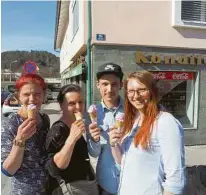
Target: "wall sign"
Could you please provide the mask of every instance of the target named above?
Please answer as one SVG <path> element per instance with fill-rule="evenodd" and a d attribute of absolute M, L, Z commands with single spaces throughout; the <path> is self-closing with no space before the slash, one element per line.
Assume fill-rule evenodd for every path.
<path fill-rule="evenodd" d="M 101 41 L 105 41 L 106 39 L 106 35 L 104 34 L 96 34 L 96 40 Z"/>
<path fill-rule="evenodd" d="M 193 80 L 194 78 L 194 73 L 192 72 L 164 72 L 166 71 L 162 72 L 164 71 L 160 72 L 159 71 L 157 72 L 152 72 L 154 79 L 159 80 Z"/>
<path fill-rule="evenodd" d="M 135 61 L 136 63 L 155 64 L 176 64 L 189 65 L 187 64 L 194 65 L 201 65 L 206 64 L 206 57 L 204 58 L 203 56 L 199 55 L 188 55 L 180 56 L 176 55 L 166 56 L 167 55 L 163 56 L 158 54 L 148 56 L 143 53 L 143 52 L 138 51 L 136 52 Z"/>

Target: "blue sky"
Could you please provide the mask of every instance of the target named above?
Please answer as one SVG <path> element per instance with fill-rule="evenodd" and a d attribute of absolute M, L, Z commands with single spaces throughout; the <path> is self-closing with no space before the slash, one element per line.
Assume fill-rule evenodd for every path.
<path fill-rule="evenodd" d="M 28 50 L 26 51 L 35 50 L 42 50 L 54 53 L 54 54 L 59 55 L 53 50 L 54 42 L 55 27 L 56 7 L 56 1 L 2 1 L 1 4 L 1 51 L 18 50 Z"/>

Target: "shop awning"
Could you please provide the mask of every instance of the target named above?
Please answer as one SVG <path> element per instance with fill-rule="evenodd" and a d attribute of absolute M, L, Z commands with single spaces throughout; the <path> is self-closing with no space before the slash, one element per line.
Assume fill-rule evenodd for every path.
<path fill-rule="evenodd" d="M 78 65 L 74 68 L 65 72 L 66 73 L 62 75 L 62 79 L 65 79 L 77 76 L 82 74 L 83 71 L 82 66 L 83 64 L 82 63 Z"/>

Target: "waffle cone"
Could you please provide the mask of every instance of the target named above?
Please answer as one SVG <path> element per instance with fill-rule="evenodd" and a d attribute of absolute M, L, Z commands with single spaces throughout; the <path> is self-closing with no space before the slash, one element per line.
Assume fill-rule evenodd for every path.
<path fill-rule="evenodd" d="M 36 109 L 27 109 L 28 117 L 29 118 L 35 119 L 36 117 Z"/>
<path fill-rule="evenodd" d="M 79 112 L 75 112 L 77 113 L 74 113 L 76 120 L 81 120 L 82 118 L 82 114 Z"/>
<path fill-rule="evenodd" d="M 19 112 L 17 112 L 20 117 L 24 120 L 28 118 L 27 108 L 23 107 L 22 107 L 17 111 Z"/>
<path fill-rule="evenodd" d="M 96 112 L 92 112 L 90 113 L 89 113 L 91 121 L 93 122 L 97 122 L 97 113 Z"/>
<path fill-rule="evenodd" d="M 123 123 L 124 125 L 123 121 L 118 120 L 117 119 L 116 124 L 117 129 L 121 130 L 123 127 Z"/>

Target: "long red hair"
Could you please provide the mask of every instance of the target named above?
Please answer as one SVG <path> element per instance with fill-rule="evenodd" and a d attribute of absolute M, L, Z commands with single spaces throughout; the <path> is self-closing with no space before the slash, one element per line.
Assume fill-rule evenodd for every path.
<path fill-rule="evenodd" d="M 135 79 L 145 85 L 150 92 L 151 96 L 146 108 L 145 108 L 143 121 L 141 126 L 137 132 L 134 137 L 134 143 L 136 147 L 140 144 L 144 149 L 148 149 L 148 148 L 150 141 L 150 137 L 153 124 L 159 112 L 158 105 L 158 91 L 156 85 L 156 83 L 151 73 L 146 71 L 140 71 L 132 73 L 125 79 L 124 83 L 124 96 L 125 100 L 124 105 L 125 118 L 125 122 L 123 130 L 123 136 L 127 133 L 131 131 L 133 126 L 137 110 L 130 102 L 127 95 L 127 85 L 129 80 L 131 79 Z"/>

